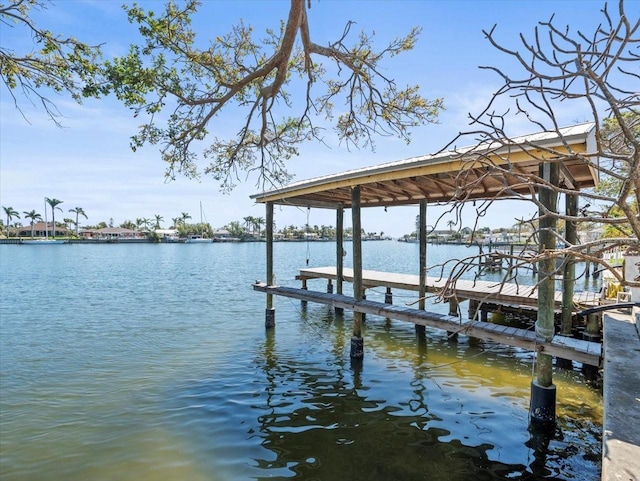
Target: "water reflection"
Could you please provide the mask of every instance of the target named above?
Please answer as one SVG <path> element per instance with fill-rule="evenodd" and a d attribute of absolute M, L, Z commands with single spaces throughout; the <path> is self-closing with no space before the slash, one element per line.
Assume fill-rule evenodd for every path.
<path fill-rule="evenodd" d="M 559 392 L 564 394 L 559 407 L 561 421 L 554 437 L 542 438 L 527 430 L 528 396 L 531 362 L 527 355 L 508 347 L 473 347 L 463 336 L 458 344 L 448 343 L 444 334 L 428 331 L 424 342 L 419 342 L 410 326 L 371 317 L 365 327 L 365 360 L 361 368 L 350 363 L 348 353 L 351 318 L 339 316 L 323 306 L 308 307 L 295 332 L 267 331 L 248 362 L 253 368 L 232 392 L 223 378 L 236 377 L 248 366 L 240 366 L 232 373 L 220 373 L 188 389 L 192 423 L 209 425 L 191 441 L 208 445 L 212 458 L 226 459 L 227 465 L 216 462 L 214 469 L 226 479 L 364 479 L 371 480 L 566 479 L 581 471 L 585 480 L 598 479 L 598 413 L 576 403 L 570 396 L 582 397 L 589 389 L 574 384 L 575 373 L 558 377 Z M 213 440 L 217 439 L 225 446 L 238 446 L 244 455 L 222 454 Z M 224 384 L 227 400 L 215 394 Z M 564 429 L 580 434 L 563 437 Z M 248 451 L 254 463 L 246 464 Z M 521 360 L 514 363 L 514 355 L 522 355 Z M 232 429 L 234 419 L 241 423 Z"/>
<path fill-rule="evenodd" d="M 193 250 L 180 246 L 70 246 L 66 255 L 51 257 L 44 252 L 9 246 L 11 255 L 2 258 L 10 275 L 0 279 L 0 477 L 9 481 L 52 480 L 153 480 L 226 481 L 256 479 L 538 479 L 599 479 L 601 399 L 577 371 L 557 371 L 559 433 L 538 448 L 527 429 L 528 396 L 534 358 L 529 353 L 489 344 L 474 345 L 462 335 L 457 344 L 448 342 L 445 332 L 429 331 L 419 340 L 412 325 L 369 316 L 364 328 L 365 360 L 361 370 L 349 363 L 352 313 L 338 316 L 328 307 L 276 299 L 277 328 L 264 334 L 264 299 L 248 288 L 264 255 L 260 245 L 222 245 Z M 414 245 L 380 246 L 380 269 L 392 258 L 409 265 Z M 279 276 L 295 283 L 297 246 L 284 246 L 285 268 Z M 42 299 L 47 299 L 47 316 L 42 316 Z M 333 258 L 333 246 L 326 245 L 328 260 Z"/>

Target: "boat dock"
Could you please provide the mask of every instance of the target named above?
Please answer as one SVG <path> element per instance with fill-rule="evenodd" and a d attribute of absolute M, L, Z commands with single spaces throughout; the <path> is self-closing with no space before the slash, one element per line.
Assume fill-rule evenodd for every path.
<path fill-rule="evenodd" d="M 602 364 L 602 343 L 583 340 L 557 334 L 549 341 L 537 336 L 535 331 L 487 322 L 484 315 L 482 320 L 477 320 L 476 309 L 483 312 L 482 302 L 491 305 L 508 303 L 513 307 L 534 311 L 537 300 L 535 289 L 530 286 L 502 285 L 498 282 L 458 280 L 454 285 L 448 286 L 445 278 L 426 277 L 427 291 L 435 293 L 442 289 L 448 289 L 447 295 L 457 300 L 456 304 L 465 300 L 471 300 L 470 315 L 468 320 L 454 313 L 446 315 L 434 313 L 415 307 L 392 305 L 389 295 L 390 288 L 419 292 L 419 276 L 403 274 L 363 270 L 363 284 L 364 288 L 381 287 L 387 288 L 386 302 L 382 303 L 365 299 L 357 300 L 349 296 L 308 289 L 307 281 L 313 279 L 325 279 L 329 280 L 328 291 L 332 291 L 331 282 L 336 279 L 336 267 L 304 268 L 297 277 L 303 284 L 301 288 L 269 286 L 263 283 L 254 283 L 254 290 L 274 295 L 333 306 L 337 308 L 404 321 L 419 326 L 441 329 L 454 334 L 463 334 L 480 339 L 522 348 L 535 352 L 544 352 L 549 355 L 598 367 Z M 577 296 L 582 302 L 594 302 L 595 292 Z M 343 281 L 352 282 L 353 270 L 345 268 L 343 272 Z M 562 297 L 559 292 L 558 303 Z"/>
<path fill-rule="evenodd" d="M 443 298 L 455 300 L 459 303 L 466 300 L 473 301 L 471 303 L 506 306 L 525 311 L 536 311 L 538 304 L 538 292 L 536 287 L 497 281 L 470 280 L 458 279 L 452 282 L 445 277 L 439 277 L 427 276 L 425 286 L 427 292 L 440 294 Z M 362 270 L 362 282 L 364 288 L 381 287 L 413 291 L 420 291 L 420 277 L 416 275 L 404 274 L 367 270 Z M 301 269 L 299 274 L 296 278 L 302 281 L 304 289 L 307 280 L 322 278 L 335 281 L 337 277 L 337 268 L 331 267 L 322 267 Z M 574 306 L 589 307 L 598 305 L 600 294 L 586 291 L 573 294 L 573 300 Z M 352 269 L 344 268 L 342 279 L 348 282 L 353 282 L 354 274 Z M 555 292 L 554 299 L 556 310 L 560 310 L 562 303 L 562 292 Z"/>
<path fill-rule="evenodd" d="M 574 153 L 592 151 L 595 140 L 595 124 L 585 123 L 560 129 L 555 132 L 540 132 L 519 138 L 517 142 L 482 144 L 459 151 L 447 151 L 314 178 L 253 195 L 255 201 L 266 205 L 266 282 L 255 281 L 252 289 L 266 293 L 265 329 L 276 328 L 273 296 L 282 296 L 353 311 L 353 326 L 350 349 L 351 362 L 357 367 L 364 359 L 363 321 L 366 313 L 413 323 L 419 336 L 424 336 L 426 326 L 448 331 L 453 338 L 457 333 L 531 350 L 536 353 L 535 371 L 532 375 L 529 425 L 551 433 L 556 425 L 556 387 L 553 383 L 553 358 L 578 361 L 587 366 L 603 367 L 605 388 L 605 427 L 603 477 L 606 481 L 639 479 L 638 419 L 640 400 L 637 357 L 640 353 L 637 330 L 630 340 L 622 335 L 615 337 L 604 320 L 604 353 L 601 342 L 599 314 L 588 315 L 584 339 L 573 338 L 575 314 L 602 303 L 598 293 L 575 293 L 575 268 L 577 257 L 570 252 L 557 257 L 553 255 L 557 245 L 555 217 L 540 216 L 536 251 L 552 253 L 536 259 L 523 253 L 521 260 L 537 272 L 537 286 L 525 286 L 513 283 L 428 277 L 427 264 L 427 204 L 468 202 L 483 199 L 511 198 L 515 195 L 532 196 L 532 185 L 521 181 L 519 174 L 539 176 L 550 186 L 566 189 L 565 215 L 571 218 L 579 217 L 577 206 L 581 190 L 595 186 L 596 180 L 587 163 L 575 162 L 575 155 L 566 156 L 567 149 Z M 302 208 L 333 209 L 336 216 L 336 245 L 335 266 L 300 270 L 297 277 L 302 283 L 301 288 L 276 286 L 274 271 L 274 209 L 275 205 Z M 361 210 L 365 208 L 383 208 L 417 204 L 416 229 L 420 246 L 414 275 L 363 270 Z M 536 321 L 533 329 L 523 329 L 487 322 L 487 311 L 509 309 L 531 315 Z M 344 267 L 344 209 L 351 210 L 352 270 Z M 557 212 L 557 192 L 541 185 L 537 190 L 537 201 L 548 211 Z M 417 292 L 415 306 L 392 305 L 392 288 Z M 427 312 L 425 302 L 428 292 L 449 303 L 449 315 Z M 365 299 L 366 288 L 386 287 L 385 303 Z M 566 222 L 564 235 L 568 244 L 579 245 L 574 222 Z M 325 279 L 328 284 L 325 292 L 309 290 L 307 283 L 314 279 Z M 519 175 L 487 175 L 488 164 Z M 469 301 L 469 317 L 459 315 L 459 303 Z M 343 295 L 343 281 L 352 282 L 351 296 Z M 638 297 L 631 292 L 632 308 L 637 311 Z M 563 270 L 559 273 L 556 261 L 563 258 Z M 489 264 L 497 269 L 500 255 Z M 557 281 L 562 283 L 561 293 L 555 290 Z M 557 335 L 559 318 L 562 335 Z"/>
<path fill-rule="evenodd" d="M 635 316 L 627 315 L 612 311 L 603 314 L 604 355 L 603 384 L 603 401 L 604 407 L 603 430 L 602 481 L 640 480 L 640 369 L 640 310 L 636 309 Z"/>

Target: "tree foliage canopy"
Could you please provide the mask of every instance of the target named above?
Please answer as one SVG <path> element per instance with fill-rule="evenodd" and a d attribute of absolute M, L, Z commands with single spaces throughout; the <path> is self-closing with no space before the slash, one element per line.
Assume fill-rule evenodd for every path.
<path fill-rule="evenodd" d="M 339 140 L 350 146 L 373 146 L 374 135 L 395 135 L 409 142 L 411 128 L 435 120 L 442 106 L 442 99 L 428 100 L 420 95 L 418 86 L 400 87 L 380 69 L 384 59 L 412 49 L 420 32 L 418 27 L 379 50 L 375 50 L 373 37 L 362 32 L 351 46 L 346 44 L 353 24 L 347 24 L 341 37 L 325 46 L 313 42 L 308 15 L 311 1 L 291 0 L 287 19 L 258 39 L 252 29 L 241 21 L 224 35 L 219 34 L 203 43 L 190 26 L 199 4 L 196 0 L 188 0 L 182 4 L 170 1 L 159 16 L 136 5 L 125 7 L 130 22 L 138 24 L 143 40 L 140 45 L 132 45 L 128 54 L 107 63 L 108 84 L 95 87 L 105 93 L 111 91 L 137 114 L 149 115 L 132 142 L 134 150 L 147 143 L 159 145 L 167 168 L 167 176 L 173 178 L 177 172 L 195 177 L 200 172 L 198 151 L 207 140 L 203 155 L 207 162 L 203 173 L 213 175 L 225 190 L 232 189 L 242 172 L 259 171 L 261 180 L 278 185 L 290 179 L 285 162 L 298 153 L 299 145 L 309 139 L 323 140 L 322 121 L 333 121 Z M 244 120 L 232 138 L 216 133 L 214 121 L 223 112 L 228 115 L 232 109 L 240 111 Z"/>
<path fill-rule="evenodd" d="M 39 101 L 51 119 L 58 123 L 59 113 L 53 101 L 45 96 L 45 88 L 57 92 L 70 94 L 78 103 L 87 92 L 84 90 L 88 83 L 94 83 L 94 79 L 99 71 L 100 50 L 98 46 L 90 46 L 72 37 L 67 37 L 39 27 L 30 16 L 33 9 L 45 10 L 48 2 L 41 0 L 9 0 L 7 4 L 0 4 L 0 22 L 7 28 L 18 28 L 31 35 L 34 47 L 31 51 L 18 52 L 2 43 L 0 47 L 0 77 L 10 93 L 17 109 L 22 112 L 19 99 L 15 92 L 21 93 L 26 99 Z"/>

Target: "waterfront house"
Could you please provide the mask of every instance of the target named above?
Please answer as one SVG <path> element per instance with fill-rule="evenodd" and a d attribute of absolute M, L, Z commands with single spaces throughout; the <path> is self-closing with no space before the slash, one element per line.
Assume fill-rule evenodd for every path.
<path fill-rule="evenodd" d="M 94 229 L 90 229 L 79 231 L 82 238 L 86 240 L 106 240 L 110 241 L 133 240 L 147 240 L 147 232 L 138 231 L 119 227 L 106 227 L 108 228 Z"/>
<path fill-rule="evenodd" d="M 33 226 L 33 233 L 34 237 L 39 238 L 43 238 L 47 236 L 54 237 L 54 234 L 56 237 L 67 236 L 70 232 L 64 227 L 59 226 L 59 225 L 55 227 L 55 233 L 53 228 L 52 222 L 36 222 Z M 29 223 L 29 225 L 21 226 L 18 232 L 18 236 L 23 237 L 31 237 L 32 233 L 32 227 Z"/>

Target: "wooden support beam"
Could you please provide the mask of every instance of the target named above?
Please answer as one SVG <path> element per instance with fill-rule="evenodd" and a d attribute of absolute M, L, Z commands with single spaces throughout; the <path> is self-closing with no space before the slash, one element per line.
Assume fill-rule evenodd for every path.
<path fill-rule="evenodd" d="M 336 290 L 337 294 L 343 294 L 344 258 L 344 208 L 339 208 L 336 212 Z"/>
<path fill-rule="evenodd" d="M 419 309 L 424 310 L 425 308 L 426 284 L 426 259 L 427 237 L 426 228 L 427 200 L 422 199 L 419 204 L 419 231 L 418 235 L 419 247 Z M 425 337 L 425 327 L 416 323 L 416 332 L 419 338 Z"/>
<path fill-rule="evenodd" d="M 575 257 L 569 253 L 565 259 L 563 274 L 563 281 L 562 309 L 561 330 L 562 334 L 571 336 L 573 324 L 572 319 L 575 276 Z M 567 194 L 565 197 L 565 212 L 567 216 L 575 217 L 578 213 L 578 193 L 573 194 Z M 578 244 L 577 227 L 576 221 L 565 221 L 565 239 L 569 245 L 574 245 Z"/>
<path fill-rule="evenodd" d="M 425 309 L 426 281 L 427 272 L 426 267 L 426 260 L 427 238 L 426 228 L 427 202 L 426 200 L 421 200 L 419 206 L 420 206 L 419 215 L 419 277 L 420 275 L 419 284 L 419 308 L 423 310 Z"/>
<path fill-rule="evenodd" d="M 532 383 L 532 397 L 530 407 L 530 421 L 531 425 L 548 427 L 555 426 L 555 407 L 556 393 L 552 377 L 553 357 L 543 352 L 537 352 L 537 378 Z M 536 323 L 536 335 L 547 341 L 551 341 L 555 333 L 554 320 L 555 312 L 554 308 L 555 280 L 555 258 L 544 258 L 539 262 L 538 305 L 538 317 Z M 539 253 L 556 248 L 556 238 L 554 234 L 556 227 L 556 219 L 552 214 L 557 212 L 557 193 L 550 188 L 539 188 L 539 200 L 544 207 L 539 208 Z M 540 176 L 547 182 L 554 186 L 558 186 L 559 176 L 559 164 L 546 162 L 540 165 Z"/>
<path fill-rule="evenodd" d="M 550 356 L 562 357 L 593 366 L 602 366 L 602 344 L 560 336 L 555 336 L 549 341 L 545 341 L 530 330 L 511 327 L 478 321 L 461 321 L 459 316 L 451 316 L 398 305 L 392 305 L 366 300 L 357 301 L 347 296 L 316 291 L 306 291 L 301 289 L 281 286 L 268 286 L 263 283 L 253 285 L 253 289 L 257 291 L 327 305 L 397 320 L 409 322 L 422 326 L 435 328 L 467 335 L 471 338 L 476 338 L 522 348 L 537 352 L 543 352 Z"/>
<path fill-rule="evenodd" d="M 274 276 L 273 275 L 273 228 L 274 224 L 273 219 L 274 207 L 273 202 L 265 202 L 266 212 L 266 271 L 267 285 L 273 285 Z M 275 311 L 273 307 L 273 295 L 267 294 L 266 304 L 265 325 L 267 329 L 275 327 Z"/>
<path fill-rule="evenodd" d="M 352 241 L 353 257 L 353 278 L 354 300 L 361 301 L 364 294 L 362 268 L 362 250 L 361 227 L 361 208 L 360 201 L 361 189 L 359 185 L 352 187 L 352 195 L 351 204 L 353 237 Z M 362 324 L 362 312 L 355 311 L 354 314 L 353 334 L 351 342 L 351 359 L 362 359 L 363 355 Z"/>

